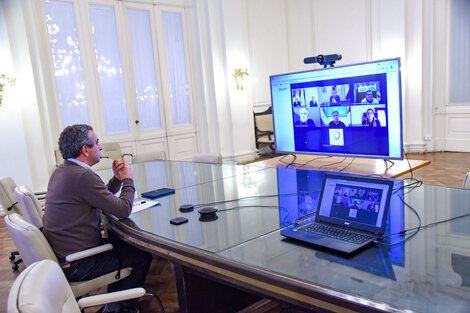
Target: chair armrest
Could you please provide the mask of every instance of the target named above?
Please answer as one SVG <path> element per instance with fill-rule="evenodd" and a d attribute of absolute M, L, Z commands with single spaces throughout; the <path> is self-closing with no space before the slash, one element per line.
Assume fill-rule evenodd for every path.
<path fill-rule="evenodd" d="M 257 130 L 257 135 L 270 135 L 274 134 L 273 131 L 268 130 L 266 131 L 261 130 Z"/>
<path fill-rule="evenodd" d="M 144 296 L 146 292 L 144 288 L 137 288 L 130 289 L 109 293 L 103 294 L 87 297 L 81 298 L 78 302 L 80 309 L 83 309 L 89 307 L 101 305 L 108 303 L 111 303 L 131 299 L 138 298 Z"/>
<path fill-rule="evenodd" d="M 34 192 L 34 194 L 39 201 L 44 200 L 45 200 L 46 196 L 46 191 L 36 191 L 38 192 Z"/>
<path fill-rule="evenodd" d="M 113 249 L 113 245 L 111 243 L 107 243 L 109 244 L 106 244 L 91 248 L 78 252 L 68 255 L 65 258 L 67 262 L 72 262 L 81 259 L 107 251 L 111 250 Z"/>

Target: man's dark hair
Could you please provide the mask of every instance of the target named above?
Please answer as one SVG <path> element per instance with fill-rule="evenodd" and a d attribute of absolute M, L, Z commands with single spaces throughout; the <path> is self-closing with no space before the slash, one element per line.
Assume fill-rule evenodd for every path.
<path fill-rule="evenodd" d="M 64 159 L 73 158 L 77 158 L 81 154 L 81 150 L 84 145 L 86 145 L 93 148 L 94 144 L 93 140 L 88 133 L 94 129 L 90 126 L 85 124 L 76 124 L 74 125 L 68 126 L 64 129 L 60 135 L 58 143 L 59 145 L 59 149 Z"/>

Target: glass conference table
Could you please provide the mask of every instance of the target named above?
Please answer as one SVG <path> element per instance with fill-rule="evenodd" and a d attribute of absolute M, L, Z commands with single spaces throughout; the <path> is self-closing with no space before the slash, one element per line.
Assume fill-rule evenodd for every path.
<path fill-rule="evenodd" d="M 404 239 L 401 235 L 389 236 L 383 245 L 374 244 L 350 256 L 285 238 L 279 233 L 282 227 L 310 215 L 315 211 L 324 171 L 233 165 L 215 165 L 186 162 L 159 161 L 133 165 L 137 194 L 162 187 L 175 188 L 174 194 L 157 199 L 159 205 L 131 214 L 129 218 L 119 220 L 110 216 L 106 217 L 107 228 L 127 241 L 175 263 L 180 310 L 184 312 L 207 311 L 210 305 L 218 306 L 222 302 L 242 303 L 245 294 L 274 299 L 306 309 L 321 308 L 328 311 L 345 312 L 379 312 L 402 311 L 429 312 L 468 312 L 470 307 L 470 203 L 470 191 L 425 184 L 416 188 L 399 188 L 403 182 L 396 181 L 396 190 L 392 199 L 386 234 L 394 234 L 406 229 L 413 229 L 419 225 L 418 217 L 409 206 L 416 210 L 423 226 L 448 219 L 452 220 L 423 228 L 402 244 L 389 246 Z M 218 208 L 217 220 L 201 221 L 198 209 L 209 206 Z M 170 224 L 168 220 L 180 216 L 188 218 L 188 222 L 177 226 Z M 182 204 L 192 204 L 196 206 L 193 212 L 183 213 L 178 210 Z M 105 180 L 112 176 L 111 169 L 97 173 Z M 223 300 L 214 303 L 214 296 Z"/>

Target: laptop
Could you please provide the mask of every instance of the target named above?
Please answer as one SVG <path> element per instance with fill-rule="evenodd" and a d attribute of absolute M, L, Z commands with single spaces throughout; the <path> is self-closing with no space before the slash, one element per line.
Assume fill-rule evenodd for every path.
<path fill-rule="evenodd" d="M 281 235 L 345 253 L 351 253 L 364 247 L 384 234 L 394 182 L 394 180 L 356 176 L 325 174 L 314 221 L 308 220 L 295 223 L 281 230 Z"/>

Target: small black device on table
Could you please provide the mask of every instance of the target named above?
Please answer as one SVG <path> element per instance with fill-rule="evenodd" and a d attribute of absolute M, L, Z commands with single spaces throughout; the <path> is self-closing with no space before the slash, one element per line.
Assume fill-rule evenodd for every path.
<path fill-rule="evenodd" d="M 153 199 L 158 198 L 175 193 L 175 189 L 169 188 L 161 188 L 159 189 L 158 189 L 142 193 L 141 196 L 146 198 L 150 198 Z"/>

